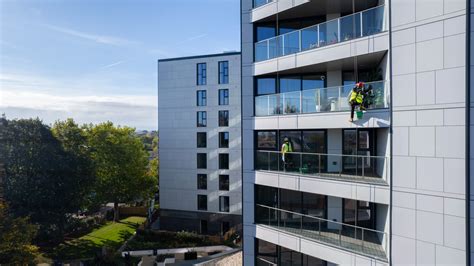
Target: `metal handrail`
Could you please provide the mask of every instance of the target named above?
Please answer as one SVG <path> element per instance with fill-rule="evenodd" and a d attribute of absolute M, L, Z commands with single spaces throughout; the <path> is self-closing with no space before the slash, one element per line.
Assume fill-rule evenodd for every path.
<path fill-rule="evenodd" d="M 371 229 L 353 225 L 343 223 L 313 216 L 299 213 L 294 212 L 281 209 L 264 205 L 258 204 L 255 205 L 257 206 L 275 210 L 278 211 L 289 213 L 305 217 L 312 218 L 322 221 L 338 224 L 344 226 L 350 227 L 358 229 L 371 231 L 377 233 L 384 234 L 384 235 L 388 233 L 382 231 Z"/>
<path fill-rule="evenodd" d="M 370 10 L 385 6 L 385 4 L 381 4 L 383 5 L 378 5 L 378 6 L 367 9 L 344 16 L 333 19 L 320 23 L 316 24 L 300 29 L 289 32 L 276 36 L 266 39 L 260 41 L 255 43 L 256 44 L 262 43 L 274 39 L 300 31 L 302 31 L 316 26 L 321 25 L 346 18 L 357 14 L 361 14 Z"/>
<path fill-rule="evenodd" d="M 343 85 L 320 88 L 317 88 L 304 90 L 304 91 L 319 90 L 323 90 L 338 89 L 344 87 L 346 87 L 355 86 L 355 82 L 354 84 Z M 294 92 L 298 92 L 300 90 L 296 90 L 294 91 L 289 91 L 289 92 L 264 94 L 256 96 L 257 97 L 272 95 L 277 95 Z M 367 86 L 368 85 L 376 84 L 381 83 L 385 83 L 388 81 L 382 80 L 378 81 L 367 82 L 363 83 Z"/>
<path fill-rule="evenodd" d="M 353 157 L 358 158 L 365 157 L 385 159 L 388 159 L 388 156 L 375 156 L 369 155 L 371 156 L 363 155 L 352 155 L 346 154 L 348 155 L 342 154 L 333 154 L 317 153 L 299 152 L 286 152 L 286 154 L 297 154 L 310 155 L 329 156 L 334 156 L 349 157 Z M 262 152 L 273 153 L 282 154 L 282 152 L 280 151 L 261 150 L 257 150 L 257 152 Z"/>
<path fill-rule="evenodd" d="M 351 91 L 352 84 L 345 85 L 301 90 L 269 94 L 255 96 L 255 116 L 268 116 L 275 115 L 298 114 L 326 112 L 343 111 L 351 110 L 349 102 L 346 103 L 342 100 L 349 96 L 348 92 Z M 367 82 L 365 86 L 372 86 L 373 101 L 368 107 L 368 109 L 385 109 L 389 107 L 389 93 L 386 80 Z M 333 102 L 337 103 L 334 110 L 320 110 L 325 107 L 328 108 L 327 104 Z M 287 107 L 296 109 L 293 111 L 285 111 Z"/>

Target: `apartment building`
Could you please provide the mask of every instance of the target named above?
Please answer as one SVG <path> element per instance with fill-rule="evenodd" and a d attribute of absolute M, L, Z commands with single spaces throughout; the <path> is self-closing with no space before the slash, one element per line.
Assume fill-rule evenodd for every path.
<path fill-rule="evenodd" d="M 470 88 L 469 53 L 469 2 L 462 0 L 241 0 L 242 93 L 242 115 L 244 258 L 245 265 L 465 265 L 470 263 L 469 160 L 469 92 Z M 355 82 L 365 82 L 367 109 L 351 122 L 348 98 Z M 287 138 L 291 151 L 282 155 L 281 148 Z"/>
<path fill-rule="evenodd" d="M 236 52 L 224 53 L 180 58 L 162 59 L 158 61 L 158 117 L 160 145 L 159 153 L 160 163 L 160 228 L 167 230 L 184 230 L 207 234 L 221 234 L 236 226 L 241 224 L 241 99 L 240 82 L 241 74 L 240 53 Z"/>

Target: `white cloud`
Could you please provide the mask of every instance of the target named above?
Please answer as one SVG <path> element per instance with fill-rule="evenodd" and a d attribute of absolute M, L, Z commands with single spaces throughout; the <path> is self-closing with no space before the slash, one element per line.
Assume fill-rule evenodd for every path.
<path fill-rule="evenodd" d="M 157 99 L 155 95 L 122 95 L 100 96 L 93 95 L 83 96 L 61 96 L 45 93 L 8 91 L 2 88 L 0 92 L 0 112 L 6 114 L 8 118 L 21 118 L 38 117 L 47 123 L 52 123 L 59 119 L 73 118 L 80 123 L 98 123 L 106 121 L 111 121 L 118 124 L 136 127 L 140 129 L 157 129 Z"/>
<path fill-rule="evenodd" d="M 75 30 L 57 26 L 46 24 L 45 27 L 52 30 L 65 34 L 73 36 L 84 39 L 93 41 L 98 43 L 111 45 L 118 46 L 122 46 L 134 44 L 137 44 L 138 42 L 133 41 L 121 38 L 110 36 L 87 33 Z"/>
<path fill-rule="evenodd" d="M 207 34 L 201 34 L 199 35 L 193 36 L 186 39 L 181 42 L 178 43 L 179 45 L 184 44 L 188 42 L 203 38 L 207 36 Z"/>
<path fill-rule="evenodd" d="M 13 72 L 13 73 L 0 73 L 0 114 L 5 113 L 8 118 L 22 118 L 39 117 L 47 123 L 51 123 L 59 119 L 73 118 L 80 123 L 97 123 L 107 121 L 111 121 L 118 124 L 131 126 L 141 129 L 157 129 L 157 97 L 153 89 L 150 95 L 126 94 L 120 93 L 101 95 L 104 90 L 97 81 L 89 80 L 90 84 L 96 84 L 96 86 L 90 86 L 82 84 L 71 86 L 69 80 L 56 80 L 34 74 Z M 110 91 L 120 91 L 120 88 L 106 89 Z"/>
<path fill-rule="evenodd" d="M 125 62 L 126 61 L 119 61 L 112 63 L 101 67 L 99 68 L 104 69 L 116 66 L 121 64 Z"/>

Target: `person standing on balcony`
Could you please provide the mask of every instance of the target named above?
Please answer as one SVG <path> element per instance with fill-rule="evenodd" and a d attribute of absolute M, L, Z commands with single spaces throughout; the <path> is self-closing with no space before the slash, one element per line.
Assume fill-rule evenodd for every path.
<path fill-rule="evenodd" d="M 290 141 L 288 137 L 284 137 L 284 139 L 283 143 L 281 147 L 282 160 L 284 165 L 284 170 L 286 170 L 287 166 L 288 166 L 290 161 L 287 155 L 288 151 L 289 153 L 293 152 L 292 146 Z"/>
<path fill-rule="evenodd" d="M 358 106 L 362 110 L 365 108 L 362 106 L 363 100 L 363 91 L 364 83 L 362 82 L 358 82 L 352 90 L 349 97 L 349 103 L 351 107 L 351 116 L 349 121 L 352 122 L 354 121 L 354 117 L 355 107 Z"/>

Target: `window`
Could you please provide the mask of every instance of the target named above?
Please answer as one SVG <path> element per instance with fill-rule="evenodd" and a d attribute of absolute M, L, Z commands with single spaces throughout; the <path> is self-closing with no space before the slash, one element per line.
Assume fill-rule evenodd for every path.
<path fill-rule="evenodd" d="M 207 76 L 206 63 L 200 63 L 198 64 L 197 65 L 197 85 L 206 85 L 207 81 Z"/>
<path fill-rule="evenodd" d="M 219 154 L 219 169 L 229 169 L 229 154 Z"/>
<path fill-rule="evenodd" d="M 297 91 L 301 90 L 301 78 L 298 76 L 290 76 L 286 77 L 283 77 L 279 79 L 279 89 L 280 93 L 295 91 Z"/>
<path fill-rule="evenodd" d="M 206 106 L 207 103 L 206 92 L 205 90 L 199 90 L 196 92 L 197 102 L 197 106 Z"/>
<path fill-rule="evenodd" d="M 222 212 L 229 212 L 229 197 L 227 196 L 219 196 L 219 211 Z"/>
<path fill-rule="evenodd" d="M 197 205 L 198 210 L 202 210 L 206 211 L 207 209 L 207 195 L 197 195 L 198 207 Z"/>
<path fill-rule="evenodd" d="M 227 127 L 229 124 L 229 111 L 219 111 L 218 115 L 219 119 L 219 126 L 222 127 Z"/>
<path fill-rule="evenodd" d="M 275 131 L 261 131 L 257 132 L 257 149 L 260 150 L 278 150 L 277 145 L 277 132 Z"/>
<path fill-rule="evenodd" d="M 197 127 L 206 127 L 207 125 L 207 115 L 206 111 L 198 111 L 197 114 Z"/>
<path fill-rule="evenodd" d="M 228 148 L 229 146 L 229 132 L 219 132 L 219 148 Z"/>
<path fill-rule="evenodd" d="M 206 169 L 207 167 L 207 154 L 205 153 L 198 153 L 197 156 L 197 168 L 200 169 Z"/>
<path fill-rule="evenodd" d="M 221 235 L 223 235 L 229 231 L 230 229 L 230 222 L 226 221 L 223 221 L 221 224 Z"/>
<path fill-rule="evenodd" d="M 205 174 L 198 174 L 197 177 L 197 189 L 206 190 L 207 188 L 207 175 Z"/>
<path fill-rule="evenodd" d="M 207 234 L 208 232 L 208 224 L 207 220 L 200 220 L 200 234 Z"/>
<path fill-rule="evenodd" d="M 229 191 L 229 175 L 219 175 L 219 190 L 225 191 Z"/>
<path fill-rule="evenodd" d="M 220 89 L 219 92 L 219 105 L 229 105 L 229 90 L 227 89 Z"/>
<path fill-rule="evenodd" d="M 276 82 L 276 78 L 272 77 L 266 77 L 262 78 L 257 78 L 256 81 L 256 88 L 257 86 L 256 94 L 258 95 L 273 94 L 277 92 Z"/>
<path fill-rule="evenodd" d="M 206 148 L 207 146 L 207 133 L 205 132 L 197 132 L 197 148 Z"/>
<path fill-rule="evenodd" d="M 219 84 L 228 84 L 229 82 L 229 68 L 228 61 L 222 61 L 220 62 L 219 63 Z"/>

